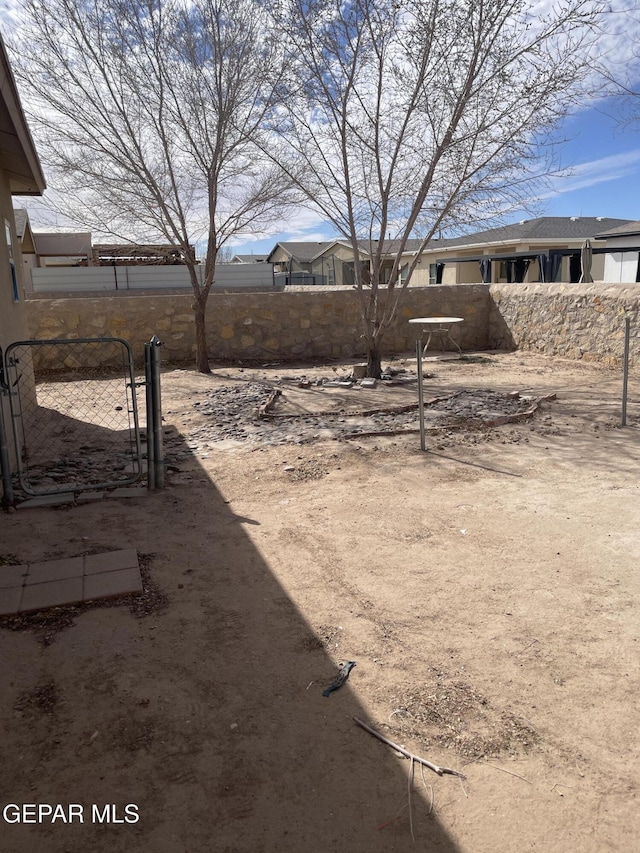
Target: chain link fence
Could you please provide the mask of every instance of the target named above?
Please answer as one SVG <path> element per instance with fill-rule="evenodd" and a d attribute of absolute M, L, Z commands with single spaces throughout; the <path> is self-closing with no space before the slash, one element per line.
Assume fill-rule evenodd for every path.
<path fill-rule="evenodd" d="M 131 349 L 125 340 L 114 338 L 16 342 L 8 347 L 5 354 L 6 384 L 8 389 L 19 485 L 29 495 L 51 494 L 126 485 L 138 482 L 143 472 L 135 378 Z"/>

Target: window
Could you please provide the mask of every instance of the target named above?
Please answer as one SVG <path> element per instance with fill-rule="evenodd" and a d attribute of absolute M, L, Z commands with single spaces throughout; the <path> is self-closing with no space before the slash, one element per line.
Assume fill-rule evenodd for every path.
<path fill-rule="evenodd" d="M 434 263 L 429 263 L 429 284 L 437 284 L 437 265 Z"/>
<path fill-rule="evenodd" d="M 16 274 L 13 249 L 11 227 L 9 221 L 5 219 L 5 236 L 7 247 L 13 291 L 13 298 L 15 302 L 19 302 L 20 298 Z"/>

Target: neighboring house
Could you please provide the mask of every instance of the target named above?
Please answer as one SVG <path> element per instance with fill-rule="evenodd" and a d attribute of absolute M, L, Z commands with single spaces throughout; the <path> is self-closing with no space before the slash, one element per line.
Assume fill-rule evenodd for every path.
<path fill-rule="evenodd" d="M 586 240 L 600 240 L 600 233 L 615 227 L 627 225 L 629 220 L 598 217 L 541 217 L 478 232 L 460 237 L 431 241 L 422 256 L 412 280 L 412 284 L 453 284 L 485 282 L 494 283 L 553 281 L 578 282 L 581 275 L 580 250 Z M 593 244 L 592 276 L 594 280 L 604 280 L 604 250 L 607 243 Z"/>
<path fill-rule="evenodd" d="M 347 241 L 340 240 L 318 242 L 278 242 L 266 259 L 273 264 L 275 281 L 284 285 L 301 284 L 337 286 L 353 286 L 355 282 L 355 265 L 353 249 Z M 369 276 L 368 245 L 363 243 L 360 247 L 361 260 L 365 282 Z M 387 282 L 392 265 L 392 259 L 383 262 L 382 273 L 383 284 Z M 408 241 L 417 245 L 418 241 Z M 392 240 L 388 247 L 393 248 Z"/>
<path fill-rule="evenodd" d="M 18 237 L 12 202 L 13 195 L 42 195 L 45 188 L 45 180 L 29 129 L 27 125 L 4 45 L 0 36 L 0 215 L 3 221 L 0 240 L 0 347 L 3 354 L 10 343 L 29 338 L 24 300 L 25 294 L 21 242 Z M 7 428 L 11 424 L 6 395 L 0 393 L 0 417 Z M 29 383 L 35 386 L 26 373 L 26 368 L 22 370 L 23 384 Z M 8 476 L 6 459 L 3 475 Z"/>
<path fill-rule="evenodd" d="M 55 267 L 64 267 L 91 264 L 91 232 L 74 233 L 70 232 L 46 232 L 34 231 L 31 226 L 27 209 L 17 207 L 14 211 L 17 236 L 21 251 L 24 269 L 29 271 L 34 268 Z M 28 273 L 25 277 L 25 287 L 30 291 L 30 276 Z"/>
<path fill-rule="evenodd" d="M 35 254 L 35 244 L 34 235 L 31 226 L 27 210 L 23 208 L 14 208 L 14 216 L 16 231 L 16 235 L 24 261 L 26 261 L 26 255 Z"/>
<path fill-rule="evenodd" d="M 627 283 L 640 282 L 640 220 L 629 222 L 598 235 L 598 239 L 606 240 L 606 250 L 604 264 L 604 281 L 614 283 Z"/>
<path fill-rule="evenodd" d="M 267 262 L 273 264 L 274 277 L 277 282 L 284 285 L 297 284 L 321 285 L 326 284 L 343 284 L 342 277 L 342 264 L 336 264 L 335 255 L 329 251 L 333 247 L 344 246 L 349 258 L 353 258 L 353 254 L 349 246 L 334 240 L 318 242 L 304 241 L 277 243 L 267 257 Z M 336 279 L 336 272 L 338 267 L 339 271 Z"/>
<path fill-rule="evenodd" d="M 232 257 L 230 263 L 236 264 L 257 263 L 266 263 L 269 255 L 263 254 L 239 254 Z"/>
<path fill-rule="evenodd" d="M 541 217 L 453 238 L 433 239 L 423 251 L 411 280 L 411 285 L 479 283 L 554 281 L 577 282 L 581 276 L 580 250 L 586 240 L 601 240 L 600 232 L 628 224 L 628 220 L 599 217 Z M 277 279 L 284 279 L 284 284 L 354 285 L 353 251 L 345 240 L 322 242 L 285 242 L 276 244 L 267 259 L 274 264 Z M 595 280 L 603 280 L 605 243 L 594 244 L 592 275 Z M 392 265 L 392 253 L 397 250 L 397 241 L 390 241 L 386 250 L 388 257 L 382 268 L 382 283 L 387 283 Z M 400 278 L 420 246 L 420 240 L 408 240 Z M 366 259 L 368 246 L 364 241 L 360 251 Z"/>
<path fill-rule="evenodd" d="M 51 267 L 62 267 L 92 264 L 92 236 L 90 232 L 45 232 L 35 231 L 34 235 L 36 254 L 36 266 L 40 268 Z"/>

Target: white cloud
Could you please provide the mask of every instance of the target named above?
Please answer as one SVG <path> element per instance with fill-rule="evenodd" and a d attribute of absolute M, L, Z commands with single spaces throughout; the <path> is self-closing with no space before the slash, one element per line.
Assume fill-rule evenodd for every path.
<path fill-rule="evenodd" d="M 331 225 L 325 221 L 319 213 L 302 208 L 297 208 L 291 212 L 291 216 L 274 222 L 267 231 L 259 234 L 244 233 L 238 234 L 229 244 L 233 246 L 245 245 L 271 238 L 276 242 L 289 241 L 289 242 L 300 241 L 320 242 L 332 239 L 335 235 Z"/>
<path fill-rule="evenodd" d="M 640 148 L 630 151 L 576 164 L 568 170 L 567 176 L 550 178 L 551 188 L 537 197 L 538 200 L 543 200 L 621 178 L 637 173 L 640 169 Z"/>

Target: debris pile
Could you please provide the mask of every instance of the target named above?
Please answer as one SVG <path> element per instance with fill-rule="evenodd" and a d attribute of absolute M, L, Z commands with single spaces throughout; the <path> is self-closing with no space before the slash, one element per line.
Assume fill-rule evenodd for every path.
<path fill-rule="evenodd" d="M 223 442 L 257 445 L 277 445 L 309 443 L 319 439 L 342 439 L 371 434 L 396 434 L 418 430 L 418 402 L 372 409 L 344 408 L 318 412 L 296 409 L 288 405 L 287 388 L 253 381 L 228 386 L 205 392 L 202 399 L 194 403 L 192 412 L 184 412 L 181 424 L 183 435 L 175 438 L 176 459 L 187 455 L 188 451 L 179 452 L 178 445 L 186 441 L 190 451 L 206 457 L 208 451 Z M 470 389 L 425 400 L 425 415 L 429 429 L 461 428 L 479 429 L 517 421 L 534 415 L 538 408 L 538 400 L 515 393 Z M 329 394 L 332 387 L 345 388 L 351 385 L 353 380 L 322 381 Z M 314 387 L 295 377 L 296 387 Z M 283 383 L 290 381 L 287 377 L 281 377 Z M 406 378 L 414 381 L 410 373 Z"/>

